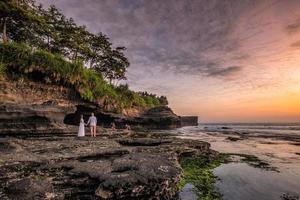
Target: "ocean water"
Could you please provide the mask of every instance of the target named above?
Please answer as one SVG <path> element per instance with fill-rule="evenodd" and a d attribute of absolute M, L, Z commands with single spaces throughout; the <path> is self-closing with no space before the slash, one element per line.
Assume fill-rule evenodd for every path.
<path fill-rule="evenodd" d="M 236 162 L 232 163 L 224 164 L 214 169 L 214 173 L 219 179 L 216 183 L 216 187 L 223 196 L 223 199 L 228 200 L 280 200 L 282 195 L 286 195 L 293 196 L 300 199 L 300 124 L 201 124 L 196 127 L 186 127 L 174 130 L 179 136 L 177 137 L 206 141 L 211 144 L 211 148 L 223 153 L 238 153 L 255 155 L 262 160 L 267 162 L 279 171 L 268 171 L 264 169 L 255 168 L 245 163 Z M 181 200 L 190 199 L 197 199 L 193 191 L 191 185 L 187 185 L 181 196 Z M 229 139 L 231 138 L 237 138 L 236 142 Z"/>

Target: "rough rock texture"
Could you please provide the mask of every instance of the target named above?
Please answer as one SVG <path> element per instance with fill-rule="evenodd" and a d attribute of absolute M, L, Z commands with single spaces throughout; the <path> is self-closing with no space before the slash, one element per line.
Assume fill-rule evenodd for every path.
<path fill-rule="evenodd" d="M 71 113 L 69 113 L 65 116 L 64 123 L 72 125 L 77 125 L 79 122 L 81 113 L 84 117 L 85 121 L 87 121 L 92 111 L 94 113 L 97 118 L 97 124 L 100 126 L 109 127 L 111 123 L 112 122 L 117 119 L 123 118 L 124 117 L 120 114 L 110 113 L 105 112 L 98 106 L 94 104 L 81 103 L 81 104 L 76 105 L 76 109 L 75 112 Z"/>
<path fill-rule="evenodd" d="M 44 84 L 21 79 L 18 81 L 0 81 L 0 102 L 4 103 L 26 104 L 30 105 L 31 104 L 42 104 L 43 102 L 52 101 L 54 100 L 60 104 L 72 104 L 80 101 L 79 100 L 78 95 L 72 90 L 67 88 L 54 85 Z"/>
<path fill-rule="evenodd" d="M 139 138 L 127 139 L 121 138 L 123 139 L 119 139 L 116 141 L 122 145 L 133 146 L 157 146 L 164 143 L 168 143 L 172 142 L 170 140 L 162 139 L 155 139 L 143 138 Z"/>
<path fill-rule="evenodd" d="M 78 125 L 80 114 L 84 114 L 85 120 L 93 111 L 98 118 L 99 125 L 107 126 L 114 120 L 120 129 L 127 123 L 133 126 L 141 126 L 147 128 L 175 128 L 181 126 L 181 120 L 171 109 L 165 106 L 157 107 L 146 110 L 142 109 L 128 110 L 122 114 L 106 113 L 102 111 L 101 106 L 86 103 L 80 100 L 73 90 L 65 88 L 20 80 L 16 82 L 0 82 L 0 199 L 6 200 L 11 199 L 81 199 L 134 199 L 138 200 L 149 199 L 177 199 L 177 186 L 183 174 L 178 163 L 179 158 L 187 156 L 195 156 L 205 154 L 212 156 L 216 153 L 209 149 L 209 143 L 175 139 L 169 135 L 155 134 L 148 132 L 138 133 L 128 132 L 126 136 L 131 134 L 132 138 L 124 138 L 125 132 L 117 131 L 113 134 L 101 132 L 105 129 L 98 129 L 98 137 L 94 138 L 86 137 L 77 139 L 76 134 L 78 127 L 69 125 Z"/>
<path fill-rule="evenodd" d="M 141 138 L 139 133 L 135 133 L 133 138 L 115 138 L 115 135 L 111 135 L 111 139 L 106 139 L 102 136 L 95 138 L 79 138 L 62 136 L 15 138 L 10 137 L 0 138 L 0 148 L 6 149 L 4 154 L 1 155 L 0 162 L 0 199 L 104 199 L 177 199 L 177 187 L 182 175 L 181 169 L 178 163 L 178 159 L 183 156 L 194 156 L 206 154 L 213 156 L 216 153 L 209 149 L 209 143 L 176 139 L 172 137 L 168 137 L 160 139 L 155 138 L 150 134 L 148 138 Z"/>
<path fill-rule="evenodd" d="M 62 106 L 55 102 L 51 101 L 40 104 L 20 104 L 10 103 L 0 104 L 0 134 L 31 134 L 60 133 L 64 133 L 69 132 L 63 122 L 66 113 L 70 112 L 74 112 L 74 108 L 71 106 Z"/>
<path fill-rule="evenodd" d="M 75 112 L 75 106 L 78 102 L 78 98 L 72 90 L 66 88 L 53 85 L 48 85 L 24 80 L 20 79 L 19 81 L 0 81 L 0 135 L 7 134 L 44 134 L 51 133 L 55 134 L 72 132 L 64 123 L 65 114 Z"/>

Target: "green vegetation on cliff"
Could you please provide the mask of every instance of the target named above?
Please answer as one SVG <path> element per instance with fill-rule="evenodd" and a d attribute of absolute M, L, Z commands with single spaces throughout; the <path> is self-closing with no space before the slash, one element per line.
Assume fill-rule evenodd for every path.
<path fill-rule="evenodd" d="M 133 106 L 146 107 L 169 104 L 165 96 L 157 97 L 156 95 L 145 92 L 135 92 L 129 89 L 128 84 L 122 85 L 112 84 L 126 79 L 126 73 L 129 63 L 124 53 L 126 47 L 118 47 L 114 48 L 110 42 L 108 37 L 101 33 L 95 34 L 91 33 L 83 26 L 78 26 L 71 18 L 67 18 L 54 6 L 44 9 L 41 5 L 37 6 L 33 0 L 11 0 L 9 1 L 0 1 L 0 25 L 2 42 L 0 44 L 0 80 L 7 77 L 10 79 L 27 78 L 36 81 L 68 87 L 73 89 L 79 94 L 82 99 L 98 103 L 108 110 L 119 112 L 124 108 L 128 108 Z"/>

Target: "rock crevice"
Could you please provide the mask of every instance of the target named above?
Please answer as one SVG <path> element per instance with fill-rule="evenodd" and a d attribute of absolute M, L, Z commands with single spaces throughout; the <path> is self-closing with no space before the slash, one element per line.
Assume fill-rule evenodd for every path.
<path fill-rule="evenodd" d="M 179 163 L 179 159 L 186 156 L 190 157 L 202 155 L 209 155 L 213 156 L 215 152 L 211 151 L 208 143 L 170 138 L 165 138 L 153 145 L 155 138 L 142 138 L 122 139 L 118 138 L 106 139 L 98 137 L 91 139 L 79 140 L 72 137 L 61 136 L 49 141 L 44 137 L 23 138 L 23 139 L 11 138 L 1 139 L 1 146 L 6 148 L 6 154 L 1 157 L 0 168 L 0 198 L 3 199 L 62 199 L 111 199 L 177 199 L 178 185 L 182 176 L 182 171 Z M 26 190 L 23 184 L 30 184 L 30 189 Z M 42 147 L 52 151 L 39 151 Z M 138 141 L 138 143 L 128 143 L 128 141 Z M 127 141 L 125 144 L 121 141 Z"/>

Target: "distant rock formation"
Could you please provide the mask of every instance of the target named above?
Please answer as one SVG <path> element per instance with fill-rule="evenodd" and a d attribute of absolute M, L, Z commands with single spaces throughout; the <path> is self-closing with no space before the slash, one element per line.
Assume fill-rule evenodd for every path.
<path fill-rule="evenodd" d="M 146 112 L 142 113 L 140 117 L 129 118 L 119 122 L 120 123 L 127 123 L 131 124 L 135 126 L 140 126 L 151 129 L 169 129 L 176 128 L 180 127 L 180 119 L 169 107 L 165 106 L 158 106 L 160 107 L 149 108 L 151 109 L 144 111 Z"/>

